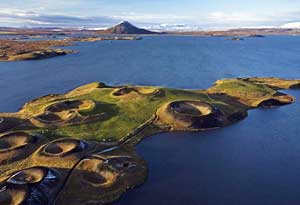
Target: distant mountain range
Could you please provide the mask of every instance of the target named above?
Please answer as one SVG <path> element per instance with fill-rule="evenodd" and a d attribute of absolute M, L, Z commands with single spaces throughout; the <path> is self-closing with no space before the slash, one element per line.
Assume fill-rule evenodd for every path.
<path fill-rule="evenodd" d="M 105 34 L 157 34 L 159 33 L 148 30 L 140 28 L 137 27 L 133 25 L 127 21 L 124 21 L 112 27 L 105 30 L 99 30 L 98 33 Z"/>
<path fill-rule="evenodd" d="M 261 28 L 257 29 L 249 28 L 243 28 L 239 29 L 222 30 L 206 31 L 182 31 L 168 32 L 168 34 L 185 35 L 206 36 L 244 36 L 255 37 L 259 37 L 263 35 L 300 35 L 300 29 L 286 28 Z"/>

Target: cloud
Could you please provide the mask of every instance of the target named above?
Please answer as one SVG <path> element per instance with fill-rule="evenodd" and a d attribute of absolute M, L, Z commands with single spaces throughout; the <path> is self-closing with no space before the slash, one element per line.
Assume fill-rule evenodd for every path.
<path fill-rule="evenodd" d="M 88 16 L 68 15 L 57 13 L 46 13 L 44 8 L 37 6 L 35 10 L 4 8 L 0 8 L 0 26 L 23 27 L 40 27 L 44 26 L 51 27 L 75 27 L 102 28 L 109 27 L 123 20 L 131 21 L 141 27 L 159 30 L 193 30 L 203 28 L 224 28 L 247 27 L 279 27 L 298 26 L 298 23 L 290 23 L 293 22 L 300 22 L 300 12 L 296 11 L 290 12 L 273 13 L 233 12 L 216 11 L 206 14 L 202 14 L 198 16 L 190 16 L 166 14 L 137 13 L 135 12 L 120 12 L 116 15 L 106 16 Z"/>
<path fill-rule="evenodd" d="M 143 23 L 175 23 L 184 22 L 192 20 L 192 17 L 190 16 L 182 16 L 167 14 L 159 14 L 161 15 L 155 14 L 144 14 L 132 12 L 126 13 L 128 12 L 124 12 L 120 14 L 122 15 L 114 15 L 113 18 L 126 20 L 131 21 L 133 21 Z"/>
<path fill-rule="evenodd" d="M 23 10 L 17 9 L 0 9 L 0 22 L 1 26 L 26 26 L 30 27 L 39 26 L 47 26 L 70 27 L 80 27 L 84 26 L 88 27 L 101 26 L 107 26 L 118 22 L 121 20 L 113 17 L 100 16 L 96 17 L 72 16 L 57 14 L 44 14 L 32 11 Z"/>
<path fill-rule="evenodd" d="M 203 28 L 198 25 L 177 24 L 169 24 L 163 23 L 165 24 L 153 24 L 145 26 L 143 27 L 146 29 L 157 31 L 194 31 L 203 30 L 201 29 Z"/>
<path fill-rule="evenodd" d="M 230 13 L 220 12 L 213 12 L 208 15 L 208 20 L 214 22 L 222 23 L 231 22 L 235 23 L 238 22 L 264 22 L 268 20 L 268 18 L 264 17 L 249 13 L 244 13 L 234 12 Z"/>
<path fill-rule="evenodd" d="M 275 14 L 273 13 L 265 13 L 261 12 L 257 13 L 252 12 L 230 12 L 216 11 L 209 13 L 205 18 L 201 19 L 204 23 L 205 27 L 224 27 L 222 28 L 231 27 L 279 27 L 284 24 L 291 22 L 297 21 L 296 19 L 300 20 L 300 12 L 281 12 Z"/>
<path fill-rule="evenodd" d="M 180 16 L 165 14 L 161 15 L 153 14 L 145 14 L 130 12 L 122 12 L 118 15 L 104 16 L 80 16 L 57 14 L 51 14 L 41 13 L 44 9 L 39 7 L 36 11 L 31 11 L 18 9 L 2 8 L 0 11 L 0 26 L 26 26 L 30 27 L 39 26 L 47 26 L 70 27 L 107 27 L 124 20 L 131 21 L 141 26 L 145 25 L 167 23 L 171 24 L 187 22 L 192 19 L 192 17 L 186 16 Z"/>

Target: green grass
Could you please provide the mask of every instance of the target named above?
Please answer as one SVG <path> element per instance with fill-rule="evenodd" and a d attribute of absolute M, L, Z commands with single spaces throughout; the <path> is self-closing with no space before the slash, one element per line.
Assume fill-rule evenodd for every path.
<path fill-rule="evenodd" d="M 96 107 L 92 110 L 80 112 L 85 115 L 95 114 L 104 112 L 108 115 L 105 121 L 101 121 L 59 128 L 56 131 L 59 135 L 76 137 L 78 138 L 98 140 L 109 139 L 115 141 L 120 140 L 133 130 L 151 118 L 160 106 L 167 102 L 175 100 L 183 100 L 190 99 L 207 101 L 211 101 L 206 95 L 198 92 L 172 89 L 163 89 L 165 92 L 165 96 L 161 97 L 150 96 L 144 96 L 128 99 L 121 97 L 115 97 L 111 95 L 114 89 L 108 88 L 101 88 L 103 89 L 98 89 L 90 93 L 79 97 L 78 99 L 91 99 L 96 101 Z"/>
<path fill-rule="evenodd" d="M 240 95 L 247 94 L 256 94 L 260 96 L 271 95 L 275 94 L 277 92 L 276 91 L 265 85 L 261 84 L 257 84 L 249 82 L 243 81 L 245 80 L 233 79 L 228 79 L 230 80 L 225 80 L 209 89 L 210 91 L 221 92 L 232 94 L 242 94 Z"/>
<path fill-rule="evenodd" d="M 54 129 L 36 129 L 39 131 L 48 134 L 50 138 L 69 136 L 89 140 L 108 141 L 118 141 L 147 121 L 154 115 L 159 107 L 166 103 L 177 100 L 199 100 L 210 103 L 219 108 L 226 113 L 232 113 L 242 109 L 248 109 L 236 100 L 235 96 L 244 96 L 246 100 L 250 96 L 256 96 L 259 98 L 266 95 L 273 95 L 276 91 L 265 85 L 248 82 L 238 79 L 231 79 L 229 80 L 219 81 L 219 83 L 208 90 L 211 93 L 224 92 L 233 97 L 227 97 L 208 95 L 206 91 L 183 90 L 167 88 L 156 88 L 161 90 L 166 94 L 162 96 L 144 95 L 135 93 L 131 93 L 127 96 L 115 96 L 111 94 L 116 90 L 108 87 L 92 89 L 91 92 L 82 92 L 82 95 L 68 95 L 72 97 L 70 99 L 67 95 L 51 96 L 44 97 L 27 104 L 21 114 L 27 117 L 43 113 L 44 109 L 51 104 L 63 100 L 93 100 L 96 106 L 87 110 L 80 111 L 81 115 L 91 116 L 91 115 L 104 113 L 104 118 L 98 121 L 69 126 L 65 126 Z"/>

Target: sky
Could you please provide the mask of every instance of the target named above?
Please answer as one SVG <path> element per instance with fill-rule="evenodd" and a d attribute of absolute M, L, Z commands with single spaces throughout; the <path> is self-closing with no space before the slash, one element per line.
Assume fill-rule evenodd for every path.
<path fill-rule="evenodd" d="M 174 29 L 178 28 L 187 29 L 200 29 L 251 27 L 296 27 L 300 26 L 300 0 L 196 0 L 0 0 L 0 26 L 21 27 L 82 27 L 97 28 L 108 27 L 125 20 L 129 21 L 137 25 L 145 28 L 160 29 Z"/>

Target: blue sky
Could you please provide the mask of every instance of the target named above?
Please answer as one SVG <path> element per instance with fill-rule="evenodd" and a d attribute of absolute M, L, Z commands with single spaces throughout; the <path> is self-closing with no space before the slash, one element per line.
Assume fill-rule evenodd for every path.
<path fill-rule="evenodd" d="M 106 27 L 123 20 L 128 20 L 140 26 L 155 28 L 173 26 L 177 25 L 184 26 L 197 26 L 201 28 L 214 28 L 247 27 L 280 26 L 289 23 L 300 22 L 300 0 L 232 0 L 130 0 L 0 0 L 0 26 L 45 26 L 90 27 Z"/>

